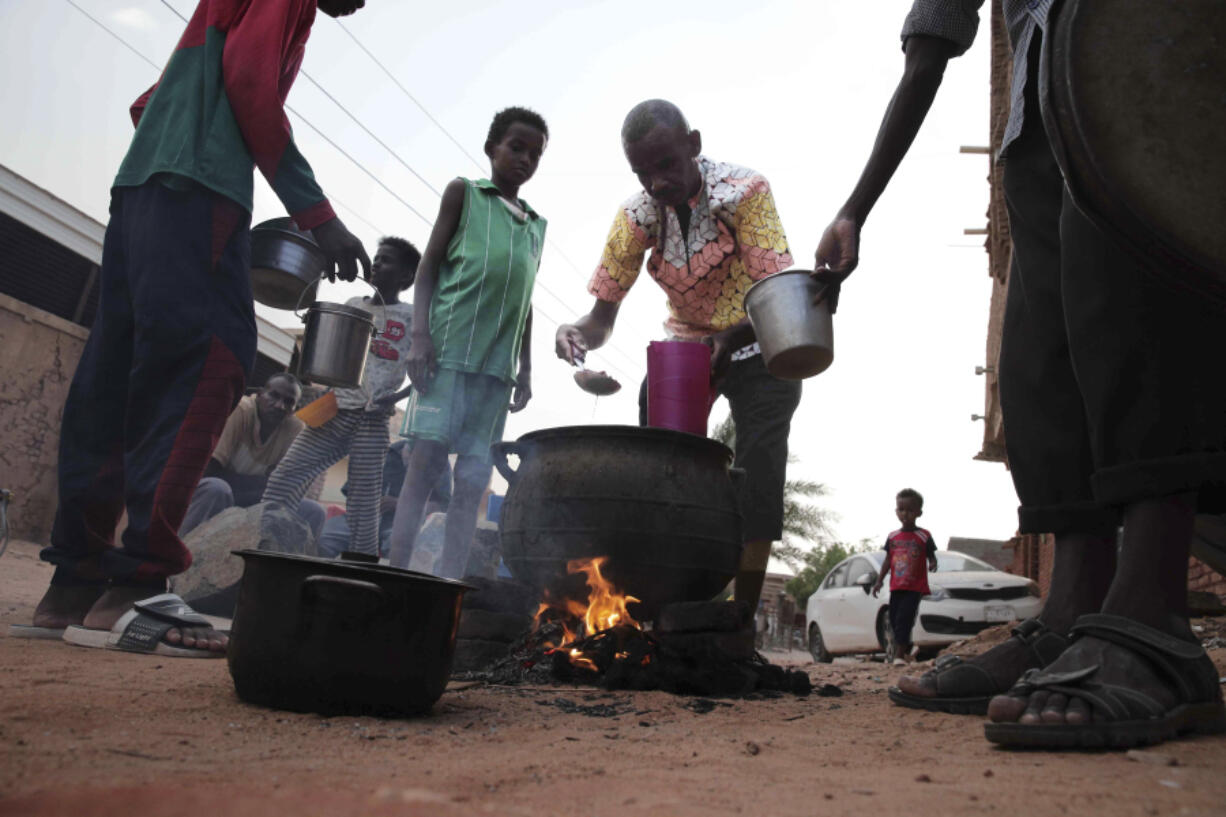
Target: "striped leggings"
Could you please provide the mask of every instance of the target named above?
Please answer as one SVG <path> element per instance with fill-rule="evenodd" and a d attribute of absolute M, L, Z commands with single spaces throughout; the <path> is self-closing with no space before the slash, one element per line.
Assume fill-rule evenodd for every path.
<path fill-rule="evenodd" d="M 261 501 L 274 503 L 289 509 L 297 509 L 307 489 L 316 477 L 348 454 L 347 516 L 350 532 L 350 550 L 371 555 L 378 555 L 379 504 L 383 493 L 382 478 L 384 462 L 389 444 L 388 414 L 384 412 L 369 412 L 362 409 L 341 409 L 334 418 L 319 427 L 306 427 L 299 434 L 270 477 Z"/>

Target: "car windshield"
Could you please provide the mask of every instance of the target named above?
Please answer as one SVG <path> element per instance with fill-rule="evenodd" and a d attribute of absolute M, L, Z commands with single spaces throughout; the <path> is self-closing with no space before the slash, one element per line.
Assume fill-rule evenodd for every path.
<path fill-rule="evenodd" d="M 996 568 L 982 561 L 962 554 L 946 552 L 937 552 L 938 572 L 996 571 Z"/>

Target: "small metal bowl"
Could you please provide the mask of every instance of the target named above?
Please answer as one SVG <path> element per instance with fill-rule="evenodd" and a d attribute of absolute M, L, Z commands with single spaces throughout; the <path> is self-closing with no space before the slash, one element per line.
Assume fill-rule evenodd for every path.
<path fill-rule="evenodd" d="M 314 301 L 317 284 L 328 260 L 309 233 L 299 230 L 291 218 L 276 218 L 257 224 L 251 231 L 251 280 L 254 299 L 263 304 L 279 309 L 294 309 L 299 303 Z"/>

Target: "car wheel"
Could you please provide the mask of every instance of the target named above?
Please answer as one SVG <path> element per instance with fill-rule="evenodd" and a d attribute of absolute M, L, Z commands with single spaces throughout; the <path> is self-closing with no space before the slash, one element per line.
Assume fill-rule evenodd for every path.
<path fill-rule="evenodd" d="M 814 661 L 820 663 L 828 663 L 832 662 L 832 657 L 826 648 L 821 633 L 820 629 L 816 623 L 812 623 L 809 630 L 808 639 L 809 651 Z"/>
<path fill-rule="evenodd" d="M 877 619 L 877 635 L 879 643 L 885 655 L 886 664 L 892 664 L 897 657 L 897 646 L 892 629 L 889 624 L 888 613 L 888 608 L 884 608 L 880 612 Z"/>

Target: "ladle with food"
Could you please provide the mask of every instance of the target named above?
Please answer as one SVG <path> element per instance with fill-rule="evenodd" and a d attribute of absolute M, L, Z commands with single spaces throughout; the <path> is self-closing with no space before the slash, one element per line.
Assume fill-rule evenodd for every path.
<path fill-rule="evenodd" d="M 586 367 L 586 359 L 587 349 L 572 341 L 571 346 L 574 363 L 578 368 L 573 376 L 576 383 L 584 391 L 597 396 L 609 396 L 621 390 L 621 383 L 604 371 L 591 370 Z"/>

